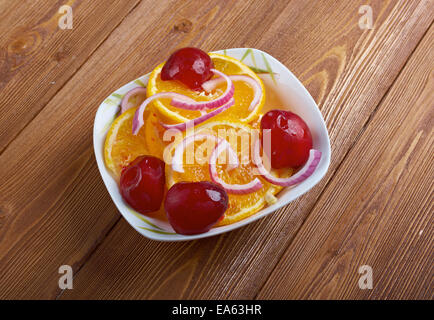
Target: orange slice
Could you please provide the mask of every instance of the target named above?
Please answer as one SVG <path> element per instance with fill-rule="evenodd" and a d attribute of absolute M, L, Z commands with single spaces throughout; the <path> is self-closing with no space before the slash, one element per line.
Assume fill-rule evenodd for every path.
<path fill-rule="evenodd" d="M 215 117 L 208 121 L 229 120 L 236 120 L 244 123 L 248 123 L 256 119 L 265 101 L 265 89 L 262 80 L 247 66 L 238 60 L 224 55 L 209 53 L 216 69 L 223 72 L 228 75 L 246 75 L 256 80 L 262 88 L 263 94 L 258 106 L 252 111 L 248 110 L 254 95 L 254 91 L 248 84 L 243 81 L 234 81 L 235 91 L 234 95 L 235 105 Z M 148 97 L 161 92 L 177 92 L 188 96 L 198 101 L 205 101 L 214 100 L 224 92 L 227 87 L 224 83 L 211 93 L 207 94 L 203 91 L 199 92 L 194 91 L 177 81 L 162 81 L 160 75 L 164 62 L 154 69 L 150 76 L 147 88 L 147 93 Z M 170 99 L 160 99 L 153 102 L 153 103 L 163 116 L 174 123 L 185 122 L 190 119 L 197 118 L 202 114 L 198 111 L 184 110 L 170 106 Z"/>
<path fill-rule="evenodd" d="M 106 165 L 112 172 L 116 178 L 119 178 L 121 173 L 122 169 L 139 156 L 142 155 L 147 154 L 147 150 L 145 140 L 145 130 L 142 128 L 137 136 L 132 135 L 132 121 L 136 108 L 131 108 L 115 119 L 108 132 L 106 137 L 104 149 L 104 156 Z"/>
<path fill-rule="evenodd" d="M 104 154 L 106 166 L 110 169 L 114 176 L 119 180 L 122 169 L 139 156 L 144 155 L 152 155 L 158 157 L 160 153 L 162 154 L 164 147 L 161 143 L 159 132 L 152 126 L 156 118 L 155 112 L 151 109 L 145 113 L 146 121 L 147 126 L 141 129 L 136 137 L 132 132 L 132 121 L 136 108 L 131 108 L 115 119 L 108 132 L 105 143 L 104 150 Z M 167 220 L 165 213 L 163 204 L 158 211 L 152 212 L 146 215 L 162 220 Z M 140 216 L 139 212 L 135 214 Z M 147 148 L 148 144 L 150 148 Z M 132 208 L 131 210 L 135 212 Z"/>
<path fill-rule="evenodd" d="M 246 143 L 250 145 L 248 138 L 251 134 L 252 126 L 238 122 L 222 121 L 212 121 L 196 128 L 194 134 L 211 134 L 223 138 L 221 130 L 225 130 L 225 135 L 226 139 L 237 152 L 241 163 L 239 167 L 227 172 L 227 164 L 217 164 L 217 169 L 220 177 L 226 182 L 232 184 L 245 184 L 254 179 L 255 168 L 250 158 L 246 159 Z M 216 225 L 221 226 L 231 224 L 246 218 L 261 210 L 268 203 L 272 203 L 275 199 L 274 195 L 278 193 L 282 188 L 271 184 L 259 177 L 264 186 L 261 189 L 255 192 L 243 195 L 229 194 L 229 205 L 223 220 Z M 184 173 L 173 171 L 171 165 L 166 165 L 166 177 L 168 189 L 174 184 L 181 181 L 210 181 L 208 161 L 204 162 L 203 159 L 209 159 L 209 154 L 214 146 L 204 146 L 209 142 L 197 141 L 194 144 L 194 153 L 193 162 L 188 160 L 186 152 L 184 154 Z M 247 150 L 247 157 L 252 153 Z M 176 147 L 174 144 L 172 152 Z M 221 156 L 225 156 L 225 151 Z M 246 139 L 243 143 L 242 139 Z"/>
<path fill-rule="evenodd" d="M 160 124 L 161 119 L 158 116 L 155 109 L 152 105 L 144 114 L 145 122 L 144 127 L 145 133 L 146 145 L 150 156 L 151 155 L 163 159 L 164 150 L 168 145 L 171 141 L 166 141 L 164 136 L 165 130 Z"/>

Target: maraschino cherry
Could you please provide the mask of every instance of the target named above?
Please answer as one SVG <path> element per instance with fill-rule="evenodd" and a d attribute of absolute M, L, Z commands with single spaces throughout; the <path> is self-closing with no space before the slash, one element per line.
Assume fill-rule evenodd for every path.
<path fill-rule="evenodd" d="M 177 233 L 185 235 L 190 235 L 203 233 L 208 231 L 223 217 L 228 205 L 228 196 L 225 190 L 221 187 L 211 182 L 204 181 L 202 182 L 181 182 L 177 183 L 170 188 L 167 194 L 164 205 L 169 222 Z"/>
<path fill-rule="evenodd" d="M 161 72 L 161 80 L 176 80 L 184 84 L 192 90 L 200 90 L 202 84 L 211 78 L 213 74 L 211 69 L 214 68 L 213 63 L 209 55 L 205 52 L 197 48 L 187 47 L 178 50 L 171 55 L 165 64 Z"/>
<path fill-rule="evenodd" d="M 264 115 L 261 120 L 261 130 L 270 129 L 271 131 L 271 148 L 264 147 L 264 150 L 271 150 L 271 155 L 267 154 L 271 161 L 271 166 L 276 169 L 287 167 L 298 167 L 304 164 L 308 160 L 310 149 L 312 149 L 312 135 L 306 123 L 297 115 L 291 112 L 282 110 L 271 110 Z M 263 141 L 264 144 L 268 142 Z"/>
<path fill-rule="evenodd" d="M 140 213 L 145 214 L 159 210 L 164 196 L 165 178 L 165 165 L 163 161 L 153 156 L 139 156 L 122 171 L 120 179 L 120 184 L 121 194 L 124 199 L 129 205 Z"/>

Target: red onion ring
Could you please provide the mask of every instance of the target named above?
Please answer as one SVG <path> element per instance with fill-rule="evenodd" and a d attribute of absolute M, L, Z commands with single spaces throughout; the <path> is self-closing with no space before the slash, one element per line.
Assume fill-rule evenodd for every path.
<path fill-rule="evenodd" d="M 162 98 L 170 98 L 175 99 L 173 98 L 181 99 L 193 101 L 196 101 L 184 95 L 172 92 L 162 92 L 153 95 L 145 100 L 136 111 L 133 120 L 132 131 L 134 135 L 137 135 L 140 129 L 144 124 L 143 115 L 146 108 L 148 104 L 154 100 Z"/>
<path fill-rule="evenodd" d="M 218 144 L 222 143 L 224 148 L 228 150 L 229 157 L 228 170 L 231 170 L 239 166 L 239 162 L 237 154 L 226 140 L 217 138 L 218 137 L 208 134 L 197 134 L 186 137 L 175 149 L 174 155 L 172 159 L 172 168 L 174 171 L 184 173 L 183 164 L 183 156 L 185 148 L 191 143 L 198 140 L 208 139 L 212 139 L 218 143 Z"/>
<path fill-rule="evenodd" d="M 253 160 L 258 169 L 260 173 L 264 178 L 264 179 L 273 184 L 285 187 L 291 186 L 299 183 L 305 180 L 314 173 L 321 159 L 322 152 L 318 150 L 312 149 L 310 151 L 309 157 L 306 163 L 297 173 L 292 176 L 288 178 L 277 178 L 267 171 L 263 165 L 261 156 L 260 155 L 260 141 L 261 140 L 257 139 L 254 146 L 254 151 Z"/>
<path fill-rule="evenodd" d="M 233 100 L 234 86 L 231 80 L 223 73 L 214 69 L 210 69 L 216 74 L 227 81 L 227 88 L 224 94 L 215 100 L 203 102 L 198 102 L 187 96 L 173 92 L 163 92 L 155 94 L 144 101 L 136 111 L 133 120 L 132 130 L 134 135 L 138 135 L 137 134 L 144 123 L 143 114 L 147 106 L 151 101 L 162 98 L 171 98 L 171 105 L 182 109 L 191 110 L 200 110 L 219 108 L 198 118 L 194 119 L 194 125 L 198 124 L 208 119 L 232 106 L 234 102 Z M 185 125 L 188 121 L 184 124 L 179 124 L 166 128 L 167 129 L 171 128 L 176 129 L 185 130 Z"/>
<path fill-rule="evenodd" d="M 216 109 L 197 118 L 190 120 L 186 122 L 172 125 L 165 124 L 160 122 L 160 123 L 166 130 L 173 129 L 184 131 L 189 127 L 193 127 L 219 114 L 233 106 L 235 102 L 233 98 L 231 98 L 226 104 Z M 134 132 L 134 119 L 133 121 L 133 134 Z M 143 120 L 142 118 L 142 122 L 143 124 Z M 143 119 L 143 114 L 142 117 Z"/>
<path fill-rule="evenodd" d="M 140 99 L 138 103 L 136 105 L 142 104 L 143 102 L 146 98 L 146 88 L 140 87 L 131 90 L 126 93 L 122 99 L 121 104 L 121 114 L 128 110 L 129 109 L 134 107 L 135 105 L 129 102 L 129 98 L 130 99 L 136 96 Z"/>
<path fill-rule="evenodd" d="M 213 151 L 210 158 L 209 163 L 209 171 L 211 179 L 214 183 L 218 184 L 224 188 L 228 193 L 235 194 L 246 194 L 254 192 L 260 190 L 263 186 L 260 180 L 257 178 L 246 184 L 240 185 L 242 184 L 229 184 L 225 182 L 218 176 L 216 164 L 219 155 L 224 149 L 224 144 L 221 142 L 219 142 L 216 147 Z"/>
<path fill-rule="evenodd" d="M 251 86 L 254 91 L 254 96 L 248 109 L 251 112 L 257 104 L 258 105 L 262 97 L 263 93 L 262 87 L 260 85 L 256 80 L 251 77 L 244 75 L 230 75 L 229 78 L 233 81 L 242 81 L 246 82 Z M 226 81 L 223 77 L 220 77 L 209 80 L 202 84 L 202 88 L 207 92 L 214 90 L 217 86 Z"/>
<path fill-rule="evenodd" d="M 221 72 L 215 69 L 211 69 L 211 71 L 222 78 L 226 81 L 227 85 L 226 91 L 222 95 L 216 99 L 211 101 L 205 101 L 199 102 L 195 101 L 193 102 L 183 101 L 176 99 L 171 100 L 171 105 L 182 109 L 194 110 L 213 109 L 221 106 L 228 102 L 233 96 L 235 88 L 232 82 L 228 76 Z"/>

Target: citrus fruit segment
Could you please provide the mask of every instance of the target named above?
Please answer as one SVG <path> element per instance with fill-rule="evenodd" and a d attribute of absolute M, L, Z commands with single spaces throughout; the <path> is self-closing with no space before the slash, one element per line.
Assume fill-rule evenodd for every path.
<path fill-rule="evenodd" d="M 137 136 L 134 136 L 131 131 L 133 118 L 136 108 L 131 108 L 114 120 L 107 134 L 104 147 L 104 155 L 106 166 L 109 168 L 116 178 L 119 178 L 122 170 L 125 167 L 139 156 L 147 154 L 147 149 L 146 147 L 144 130 L 142 129 Z"/>
<path fill-rule="evenodd" d="M 155 109 L 151 106 L 147 111 L 144 116 L 145 122 L 144 127 L 146 144 L 149 155 L 151 155 L 163 159 L 164 150 L 171 141 L 165 141 L 164 134 L 166 130 L 159 124 L 161 120 L 158 115 Z"/>
<path fill-rule="evenodd" d="M 221 179 L 227 183 L 232 184 L 246 184 L 255 178 L 256 170 L 251 158 L 251 153 L 250 149 L 253 127 L 244 123 L 227 121 L 214 121 L 195 128 L 194 134 L 212 134 L 220 138 L 225 138 L 238 155 L 240 163 L 238 167 L 229 171 L 227 169 L 227 164 L 224 160 L 227 155 L 223 151 L 221 160 L 217 162 L 217 171 Z M 185 149 L 183 165 L 184 172 L 175 172 L 170 165 L 166 164 L 166 177 L 168 189 L 177 182 L 186 181 L 191 182 L 206 181 L 210 181 L 209 166 L 209 156 L 215 146 L 212 141 L 194 141 L 190 149 L 187 146 Z M 271 184 L 259 177 L 263 185 L 260 190 L 246 194 L 228 194 L 229 198 L 229 205 L 224 217 L 216 226 L 228 225 L 246 218 L 257 212 L 264 207 L 273 196 L 283 188 Z M 187 152 L 188 150 L 193 150 L 193 156 Z M 174 144 L 172 152 L 176 147 Z"/>
<path fill-rule="evenodd" d="M 250 68 L 238 60 L 224 55 L 209 53 L 216 69 L 228 75 L 246 75 L 254 79 L 260 84 L 263 94 L 258 106 L 252 111 L 248 110 L 251 102 L 254 96 L 254 90 L 250 85 L 243 81 L 234 81 L 235 91 L 234 95 L 235 105 L 229 109 L 214 117 L 212 121 L 225 120 L 236 120 L 244 123 L 248 123 L 256 119 L 265 101 L 265 91 L 263 82 Z M 180 82 L 172 80 L 166 81 L 161 80 L 161 72 L 164 62 L 154 69 L 150 76 L 147 88 L 147 93 L 148 97 L 161 92 L 174 92 L 186 95 L 197 101 L 208 101 L 216 99 L 223 94 L 226 88 L 226 84 L 222 84 L 216 88 L 213 92 L 207 94 L 203 90 L 197 91 L 192 90 Z M 184 122 L 201 116 L 201 111 L 187 110 L 176 108 L 170 105 L 170 99 L 160 99 L 153 102 L 153 104 L 164 117 L 174 123 Z"/>

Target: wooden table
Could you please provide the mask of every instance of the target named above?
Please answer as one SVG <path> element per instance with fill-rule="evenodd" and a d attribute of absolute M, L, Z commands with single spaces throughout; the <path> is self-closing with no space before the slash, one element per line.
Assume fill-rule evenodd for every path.
<path fill-rule="evenodd" d="M 77 299 L 163 299 L 167 298 L 234 299 L 352 299 L 433 298 L 434 64 L 434 0 L 346 0 L 192 1 L 114 0 L 26 1 L 0 0 L 0 298 Z M 254 47 L 268 52 L 284 63 L 303 82 L 319 105 L 328 127 L 332 145 L 331 167 L 322 182 L 301 198 L 264 219 L 232 232 L 203 240 L 180 243 L 161 243 L 148 240 L 132 229 L 116 210 L 100 177 L 93 154 L 92 129 L 94 115 L 99 104 L 113 90 L 149 71 L 178 47 L 196 46 L 208 51 L 234 47 Z M 61 290 L 58 285 L 60 265 L 73 266 L 73 289 Z M 72 6 L 73 29 L 61 29 L 59 7 L 64 4 Z M 359 268 L 364 265 L 372 266 L 373 289 L 361 289 Z M 373 29 L 360 29 L 359 21 L 367 12 L 363 5 L 369 5 L 373 14 Z"/>

